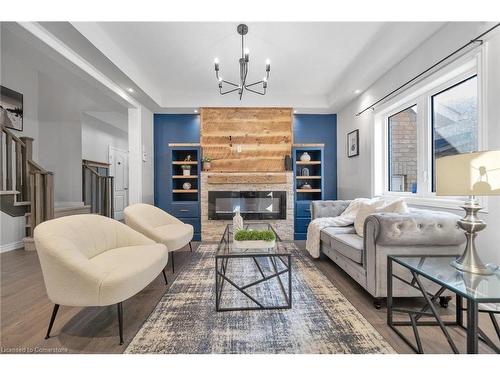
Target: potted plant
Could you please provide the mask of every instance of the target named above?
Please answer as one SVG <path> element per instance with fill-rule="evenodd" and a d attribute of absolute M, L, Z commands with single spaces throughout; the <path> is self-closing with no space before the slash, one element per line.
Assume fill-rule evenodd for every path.
<path fill-rule="evenodd" d="M 238 230 L 234 235 L 233 247 L 243 249 L 255 249 L 270 248 L 274 248 L 276 241 L 276 237 L 273 231 L 269 230 Z"/>
<path fill-rule="evenodd" d="M 191 165 L 183 165 L 185 164 L 181 165 L 181 169 L 183 170 L 183 174 L 184 176 L 188 176 L 190 175 Z"/>
<path fill-rule="evenodd" d="M 203 157 L 202 160 L 203 166 L 203 170 L 205 171 L 209 171 L 211 167 L 211 164 L 212 158 L 208 157 Z"/>

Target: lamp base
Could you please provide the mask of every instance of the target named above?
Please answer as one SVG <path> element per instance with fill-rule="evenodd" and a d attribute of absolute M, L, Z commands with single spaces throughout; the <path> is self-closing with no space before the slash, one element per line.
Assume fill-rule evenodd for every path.
<path fill-rule="evenodd" d="M 463 272 L 474 273 L 474 274 L 483 275 L 491 275 L 495 273 L 495 268 L 491 268 L 487 265 L 482 265 L 478 266 L 474 265 L 466 264 L 459 262 L 460 258 L 456 260 L 451 262 L 450 265 L 459 270 Z"/>
<path fill-rule="evenodd" d="M 494 270 L 484 264 L 481 260 L 477 252 L 475 244 L 475 238 L 477 237 L 477 233 L 486 227 L 486 223 L 482 220 L 478 218 L 477 213 L 482 208 L 472 196 L 462 207 L 466 213 L 465 217 L 457 222 L 458 226 L 465 231 L 466 241 L 466 247 L 464 253 L 457 259 L 451 263 L 451 265 L 461 271 L 466 272 L 483 275 L 490 275 L 494 273 Z"/>

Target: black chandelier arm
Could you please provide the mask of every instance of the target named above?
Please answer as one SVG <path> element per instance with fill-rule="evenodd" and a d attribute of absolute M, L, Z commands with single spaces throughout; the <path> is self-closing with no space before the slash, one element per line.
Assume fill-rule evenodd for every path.
<path fill-rule="evenodd" d="M 265 95 L 266 93 L 266 88 L 262 89 L 265 91 L 261 92 L 248 88 L 248 86 L 245 86 L 245 89 L 248 91 L 261 95 Z"/>
<path fill-rule="evenodd" d="M 245 88 L 248 89 L 248 87 L 254 86 L 259 84 L 263 84 L 265 82 L 262 80 L 259 81 L 251 84 L 245 85 Z"/>
<path fill-rule="evenodd" d="M 239 87 L 223 92 L 221 86 L 219 89 L 221 95 L 223 95 L 239 90 Z"/>
<path fill-rule="evenodd" d="M 220 82 L 228 84 L 232 86 L 238 87 L 240 86 L 236 84 L 225 80 L 223 80 Z"/>

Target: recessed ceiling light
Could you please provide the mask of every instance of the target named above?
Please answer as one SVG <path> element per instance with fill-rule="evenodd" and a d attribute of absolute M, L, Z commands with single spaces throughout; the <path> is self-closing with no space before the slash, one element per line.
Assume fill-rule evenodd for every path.
<path fill-rule="evenodd" d="M 293 111 L 295 115 L 296 114 L 299 112 L 296 110 Z"/>
<path fill-rule="evenodd" d="M 134 91 L 134 89 L 132 88 L 128 88 L 127 91 L 131 93 L 135 92 Z"/>
<path fill-rule="evenodd" d="M 194 109 L 194 113 L 198 113 L 198 110 L 196 109 Z"/>
<path fill-rule="evenodd" d="M 354 94 L 358 94 L 361 93 L 361 90 L 358 89 L 354 91 Z"/>

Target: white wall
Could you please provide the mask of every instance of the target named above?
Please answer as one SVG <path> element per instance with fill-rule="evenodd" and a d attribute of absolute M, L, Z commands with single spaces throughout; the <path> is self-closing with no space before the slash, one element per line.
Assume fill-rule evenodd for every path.
<path fill-rule="evenodd" d="M 153 143 L 153 115 L 151 111 L 143 107 L 141 113 L 141 134 L 143 150 L 145 152 L 146 160 L 142 162 L 142 199 L 143 203 L 154 204 L 154 166 Z"/>
<path fill-rule="evenodd" d="M 128 136 L 126 132 L 91 116 L 83 114 L 81 118 L 82 144 L 82 158 L 88 160 L 109 163 L 109 146 L 125 150 L 128 150 Z"/>
<path fill-rule="evenodd" d="M 128 112 L 128 129 L 129 151 L 129 204 L 133 204 L 142 202 L 149 203 L 153 203 L 153 162 L 153 117 L 152 112 L 143 106 L 136 108 L 131 108 Z M 143 161 L 143 149 L 146 153 L 146 161 Z"/>
<path fill-rule="evenodd" d="M 82 149 L 80 112 L 75 104 L 81 100 L 79 94 L 73 89 L 60 82 L 55 81 L 44 74 L 39 72 L 38 112 L 39 126 L 39 135 L 37 141 L 39 145 L 39 164 L 46 169 L 54 173 L 54 192 L 56 205 L 70 205 L 81 204 L 82 198 L 82 185 L 81 162 Z"/>
<path fill-rule="evenodd" d="M 338 113 L 337 121 L 338 147 L 338 170 L 337 174 L 339 199 L 351 199 L 357 197 L 367 197 L 372 195 L 372 144 L 374 121 L 373 111 L 369 110 L 359 116 L 354 115 L 383 96 L 484 31 L 490 26 L 480 22 L 449 24 L 426 41 L 375 83 L 359 97 L 350 103 Z M 494 37 L 487 42 L 488 58 L 487 64 L 488 70 L 487 101 L 488 149 L 500 149 L 500 109 L 498 105 L 498 99 L 500 95 L 500 33 L 496 33 Z M 500 225 L 500 197 L 491 197 L 488 204 L 490 213 L 482 215 L 489 225 L 478 237 L 478 244 L 484 261 L 500 263 L 500 251 L 497 250 L 496 245 L 500 239 L 498 232 Z M 346 144 L 346 133 L 359 128 L 360 144 L 360 156 L 347 159 Z M 461 211 L 453 211 L 461 215 Z"/>

